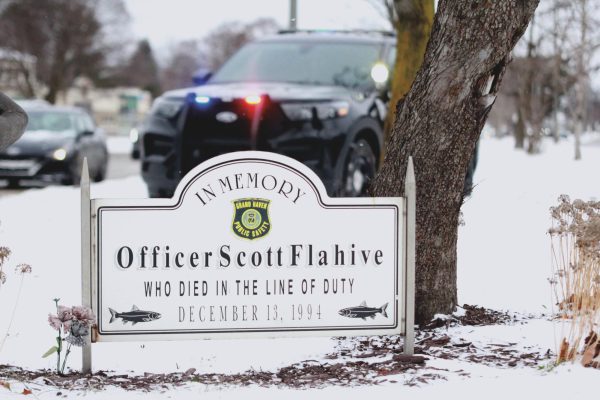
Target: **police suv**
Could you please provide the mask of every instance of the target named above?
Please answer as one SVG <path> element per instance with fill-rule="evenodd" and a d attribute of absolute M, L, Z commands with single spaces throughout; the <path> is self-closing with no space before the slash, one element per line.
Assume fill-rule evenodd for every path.
<path fill-rule="evenodd" d="M 310 167 L 322 180 L 331 196 L 360 196 L 365 194 L 367 186 L 377 170 L 383 139 L 383 123 L 387 111 L 389 73 L 395 59 L 395 39 L 392 34 L 379 32 L 360 32 L 284 31 L 276 35 L 247 44 L 234 55 L 214 74 L 207 74 L 200 86 L 166 92 L 155 100 L 150 114 L 140 129 L 142 173 L 151 197 L 171 197 L 180 179 L 195 166 L 212 157 L 229 152 L 247 150 L 271 151 L 291 157 Z"/>

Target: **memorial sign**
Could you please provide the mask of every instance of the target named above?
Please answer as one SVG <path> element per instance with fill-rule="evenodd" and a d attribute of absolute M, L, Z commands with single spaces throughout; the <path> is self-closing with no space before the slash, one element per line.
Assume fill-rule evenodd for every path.
<path fill-rule="evenodd" d="M 89 303 L 98 319 L 91 341 L 150 340 L 266 336 L 407 334 L 407 316 L 413 307 L 409 284 L 415 279 L 407 265 L 407 202 L 405 198 L 330 198 L 318 177 L 305 165 L 284 156 L 263 152 L 239 152 L 216 157 L 196 167 L 182 179 L 172 199 L 89 199 L 89 183 L 82 183 L 83 286 L 84 304 Z"/>

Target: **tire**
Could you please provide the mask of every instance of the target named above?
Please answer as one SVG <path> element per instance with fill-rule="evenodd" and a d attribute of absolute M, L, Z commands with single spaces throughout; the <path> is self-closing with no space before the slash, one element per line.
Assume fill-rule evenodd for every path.
<path fill-rule="evenodd" d="M 79 173 L 73 173 L 72 177 L 70 179 L 71 185 L 75 186 L 79 186 L 80 184 L 81 178 L 81 174 Z"/>
<path fill-rule="evenodd" d="M 93 182 L 100 182 L 104 180 L 106 176 L 107 167 L 107 163 L 104 163 L 98 170 L 94 176 L 93 180 L 95 181 Z"/>
<path fill-rule="evenodd" d="M 366 139 L 360 138 L 352 142 L 344 164 L 340 194 L 343 197 L 362 197 L 368 195 L 367 190 L 370 182 L 375 176 L 377 162 L 374 150 Z"/>
<path fill-rule="evenodd" d="M 158 189 L 154 188 L 150 189 L 149 187 L 148 192 L 150 198 L 171 198 L 173 194 L 169 191 L 167 189 L 163 189 L 159 188 Z"/>

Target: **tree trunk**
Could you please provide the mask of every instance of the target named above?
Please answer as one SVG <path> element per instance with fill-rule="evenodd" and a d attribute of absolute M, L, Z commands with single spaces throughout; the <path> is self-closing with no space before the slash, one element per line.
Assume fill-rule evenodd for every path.
<path fill-rule="evenodd" d="M 514 133 L 515 139 L 515 149 L 524 149 L 525 139 L 527 132 L 525 121 L 523 115 L 522 107 L 520 106 L 521 102 L 517 98 L 517 121 L 515 127 Z"/>
<path fill-rule="evenodd" d="M 395 65 L 392 77 L 392 96 L 390 101 L 384 129 L 385 135 L 385 142 L 388 142 L 396 113 L 398 102 L 405 97 L 423 61 L 426 46 L 430 36 L 434 13 L 434 0 L 393 0 L 397 16 L 395 27 L 397 37 Z"/>
<path fill-rule="evenodd" d="M 575 160 L 579 160 L 582 158 L 581 151 L 581 135 L 584 129 L 586 105 L 587 75 L 588 75 L 586 53 L 588 50 L 587 36 L 589 12 L 587 0 L 580 0 L 577 5 L 579 9 L 581 21 L 580 32 L 580 43 L 577 52 L 576 60 L 577 70 L 577 81 L 575 86 L 576 92 L 576 116 L 574 136 L 575 136 Z"/>
<path fill-rule="evenodd" d="M 413 155 L 417 184 L 416 271 L 416 322 L 425 323 L 436 313 L 451 313 L 457 304 L 456 276 L 456 244 L 460 209 L 463 199 L 463 189 L 469 161 L 496 95 L 512 49 L 527 27 L 539 0 L 440 0 L 432 32 L 423 63 L 396 119 L 384 163 L 380 172 L 373 182 L 372 193 L 377 196 L 403 196 L 404 178 L 408 156 Z"/>
<path fill-rule="evenodd" d="M 553 51 L 554 55 L 553 64 L 553 80 L 552 84 L 553 96 L 552 124 L 553 130 L 552 134 L 554 143 L 558 143 L 560 136 L 560 130 L 558 118 L 558 113 L 560 105 L 560 95 L 561 67 L 562 60 L 561 53 L 561 48 L 559 44 L 558 35 L 557 31 L 560 27 L 560 23 L 558 15 L 558 4 L 554 4 L 552 11 L 554 27 L 555 31 L 553 33 Z"/>
<path fill-rule="evenodd" d="M 523 109 L 526 120 L 531 130 L 529 135 L 526 135 L 528 139 L 527 154 L 534 154 L 538 153 L 541 144 L 541 140 L 543 116 L 543 110 L 539 109 L 544 106 L 540 104 L 542 93 L 539 93 L 538 87 L 540 83 L 536 79 L 536 59 L 534 37 L 534 31 L 535 25 L 533 16 L 529 29 L 529 39 L 527 44 L 526 71 L 526 78 L 524 83 L 523 100 Z"/>

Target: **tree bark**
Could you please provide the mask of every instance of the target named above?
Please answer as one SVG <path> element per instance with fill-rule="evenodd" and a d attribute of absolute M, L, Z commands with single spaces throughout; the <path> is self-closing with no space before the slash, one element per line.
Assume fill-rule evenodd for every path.
<path fill-rule="evenodd" d="M 438 9 L 423 63 L 396 119 L 384 163 L 372 186 L 372 193 L 377 196 L 402 196 L 408 155 L 414 158 L 417 185 L 416 270 L 416 321 L 421 324 L 432 318 L 435 313 L 452 313 L 457 303 L 456 276 L 457 255 L 456 249 L 460 208 L 463 200 L 463 189 L 469 161 L 496 95 L 513 47 L 524 32 L 540 0 L 440 0 Z"/>
<path fill-rule="evenodd" d="M 395 65 L 392 75 L 392 95 L 390 100 L 388 114 L 386 118 L 384 130 L 385 134 L 385 142 L 388 142 L 397 110 L 398 103 L 406 96 L 417 73 L 422 64 L 427 43 L 429 39 L 433 22 L 434 12 L 434 0 L 394 0 L 394 6 L 397 16 L 394 22 L 397 37 Z"/>

